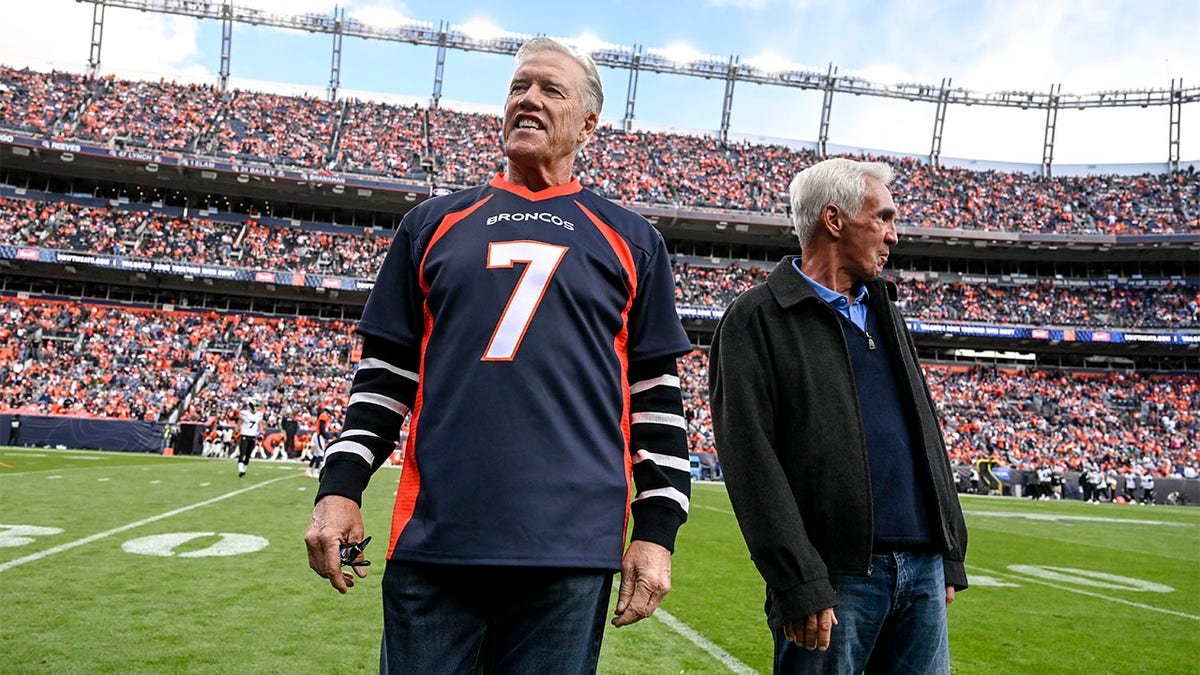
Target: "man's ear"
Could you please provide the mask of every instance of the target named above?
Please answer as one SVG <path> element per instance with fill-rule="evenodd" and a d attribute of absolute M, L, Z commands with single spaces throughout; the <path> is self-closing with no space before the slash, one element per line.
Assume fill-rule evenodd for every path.
<path fill-rule="evenodd" d="M 821 211 L 820 223 L 832 238 L 836 239 L 840 237 L 842 226 L 842 211 L 836 204 L 827 204 Z"/>
<path fill-rule="evenodd" d="M 591 137 L 598 125 L 599 118 L 597 113 L 593 112 L 585 113 L 584 124 L 577 138 L 577 143 L 581 144 L 585 142 Z"/>

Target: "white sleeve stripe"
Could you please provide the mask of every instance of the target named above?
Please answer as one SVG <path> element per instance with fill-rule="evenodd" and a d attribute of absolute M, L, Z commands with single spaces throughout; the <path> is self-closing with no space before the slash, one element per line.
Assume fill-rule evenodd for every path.
<path fill-rule="evenodd" d="M 665 425 L 677 427 L 686 431 L 686 421 L 683 416 L 669 413 L 653 412 L 632 413 L 631 420 L 632 424 L 648 423 Z"/>
<path fill-rule="evenodd" d="M 631 395 L 639 393 L 657 386 L 669 386 L 677 389 L 680 388 L 680 377 L 673 375 L 663 375 L 652 379 L 643 380 L 636 383 L 631 386 L 630 391 Z"/>
<path fill-rule="evenodd" d="M 360 436 L 366 436 L 376 438 L 381 438 L 379 435 L 371 431 L 364 429 L 346 429 L 340 434 L 340 438 L 344 438 Z"/>
<path fill-rule="evenodd" d="M 658 453 L 652 453 L 643 449 L 637 451 L 634 460 L 635 464 L 644 461 L 649 461 L 660 467 L 670 468 L 690 473 L 690 459 L 671 456 Z"/>
<path fill-rule="evenodd" d="M 337 453 L 348 453 L 356 455 L 365 460 L 368 464 L 372 464 L 374 460 L 374 456 L 370 449 L 363 445 L 353 441 L 343 440 L 339 440 L 330 445 L 326 451 L 326 459 Z"/>
<path fill-rule="evenodd" d="M 642 491 L 633 501 L 635 502 L 654 497 L 663 497 L 671 500 L 679 504 L 685 513 L 688 513 L 690 503 L 688 497 L 678 490 L 671 487 L 666 487 Z"/>
<path fill-rule="evenodd" d="M 359 364 L 359 369 L 384 369 L 395 374 L 415 382 L 419 379 L 417 373 L 407 370 L 402 369 L 381 359 L 370 357 L 361 360 Z"/>
<path fill-rule="evenodd" d="M 359 392 L 351 395 L 347 407 L 352 406 L 358 403 L 368 403 L 386 408 L 401 416 L 406 415 L 408 411 L 408 407 L 392 398 L 378 394 L 367 392 Z"/>

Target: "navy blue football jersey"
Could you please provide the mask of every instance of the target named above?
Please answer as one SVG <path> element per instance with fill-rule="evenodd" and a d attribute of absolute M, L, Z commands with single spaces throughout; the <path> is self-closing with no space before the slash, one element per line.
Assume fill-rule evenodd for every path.
<path fill-rule="evenodd" d="M 404 217 L 365 309 L 358 331 L 420 351 L 419 379 L 395 510 L 389 558 L 435 563 L 620 568 L 632 491 L 628 367 L 632 361 L 686 354 L 691 348 L 675 311 L 673 276 L 662 237 L 641 217 L 582 188 L 578 180 L 535 193 L 497 177 L 487 185 L 426 201 Z"/>

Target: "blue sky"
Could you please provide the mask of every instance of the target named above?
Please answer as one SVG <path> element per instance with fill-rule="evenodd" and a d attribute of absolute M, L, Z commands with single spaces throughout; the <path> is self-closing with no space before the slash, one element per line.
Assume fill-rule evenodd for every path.
<path fill-rule="evenodd" d="M 880 82 L 939 83 L 944 76 L 973 91 L 1045 90 L 1060 82 L 1065 93 L 1169 86 L 1172 77 L 1200 86 L 1200 3 L 1159 0 L 1124 1 L 986 0 L 980 2 L 763 0 L 629 1 L 583 3 L 528 0 L 524 2 L 341 0 L 349 15 L 386 26 L 409 20 L 462 25 L 489 24 L 512 32 L 573 38 L 585 34 L 612 43 L 662 49 L 687 49 L 721 58 L 764 59 L 824 70 L 831 61 L 843 72 Z M 109 8 L 101 69 L 124 77 L 160 77 L 215 81 L 220 52 L 219 23 Z M 1064 163 L 1164 162 L 1167 156 L 1168 109 L 1060 111 L 1055 160 Z M 53 29 L 10 32 L 0 46 L 0 63 L 81 70 L 87 62 L 92 5 L 71 0 L 0 0 L 0 9 L 18 25 L 36 25 Z M 232 73 L 236 86 L 255 81 L 301 85 L 320 95 L 329 81 L 331 36 L 237 25 L 232 42 Z M 839 94 L 833 100 L 830 143 L 927 155 L 934 119 L 933 105 Z M 951 107 L 945 125 L 943 156 L 1037 163 L 1041 159 L 1045 112 L 975 108 Z M 435 49 L 349 38 L 343 46 L 341 88 L 428 99 L 433 89 Z M 733 132 L 812 141 L 818 137 L 821 93 L 741 83 L 735 87 L 732 120 Z M 642 73 L 638 86 L 637 121 L 680 129 L 715 130 L 719 127 L 724 82 Z M 451 51 L 446 62 L 444 100 L 496 106 L 512 69 L 509 57 Z M 331 12 L 333 0 L 234 0 L 238 4 L 281 13 Z M 1182 159 L 1200 160 L 1200 103 L 1183 106 Z M 628 71 L 604 70 L 607 119 L 619 119 L 624 111 Z"/>

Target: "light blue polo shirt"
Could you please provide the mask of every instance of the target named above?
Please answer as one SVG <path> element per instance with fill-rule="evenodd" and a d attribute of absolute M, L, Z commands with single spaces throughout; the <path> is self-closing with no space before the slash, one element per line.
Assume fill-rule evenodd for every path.
<path fill-rule="evenodd" d="M 826 287 L 801 271 L 798 257 L 791 262 L 793 267 L 813 288 L 822 299 L 849 320 L 862 331 L 867 332 L 866 324 L 868 315 L 868 306 L 866 301 L 869 297 L 869 293 L 865 284 L 859 283 L 857 293 L 853 303 L 844 295 Z"/>

